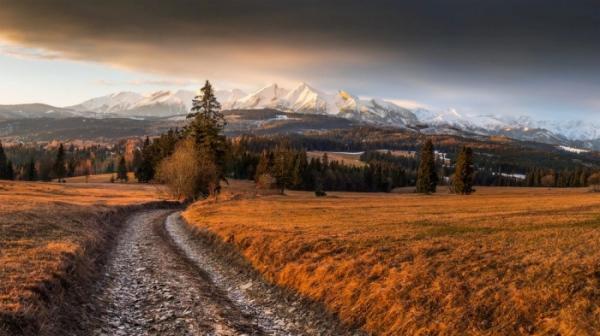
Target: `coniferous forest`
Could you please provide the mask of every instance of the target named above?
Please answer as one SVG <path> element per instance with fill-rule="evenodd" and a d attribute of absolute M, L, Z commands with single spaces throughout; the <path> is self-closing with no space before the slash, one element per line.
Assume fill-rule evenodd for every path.
<path fill-rule="evenodd" d="M 202 94 L 194 99 L 194 106 L 187 126 L 181 129 L 172 129 L 157 137 L 122 140 L 110 145 L 77 146 L 73 144 L 22 144 L 0 147 L 0 179 L 39 181 L 63 180 L 68 177 L 107 173 L 115 174 L 115 181 L 128 181 L 127 172 L 133 172 L 138 182 L 146 183 L 165 179 L 165 166 L 160 177 L 160 164 L 175 153 L 184 139 L 193 139 L 195 156 L 180 160 L 193 161 L 196 166 L 210 161 L 212 166 L 203 169 L 213 170 L 219 181 L 229 178 L 253 180 L 277 189 L 340 191 L 389 192 L 395 188 L 416 187 L 417 192 L 434 193 L 438 185 L 445 185 L 455 192 L 467 194 L 473 191 L 473 186 L 584 187 L 600 179 L 600 156 L 594 152 L 579 154 L 557 152 L 551 145 L 503 140 L 497 143 L 489 139 L 473 139 L 444 135 L 425 135 L 385 128 L 367 127 L 329 131 L 264 135 L 239 135 L 226 138 L 224 134 L 225 120 L 212 90 L 212 86 L 207 81 Z M 358 155 L 361 164 L 349 164 L 329 157 L 327 153 L 350 152 Z"/>

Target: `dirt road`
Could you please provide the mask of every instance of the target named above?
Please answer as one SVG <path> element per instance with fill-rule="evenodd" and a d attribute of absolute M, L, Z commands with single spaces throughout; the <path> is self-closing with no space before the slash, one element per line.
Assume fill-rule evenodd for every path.
<path fill-rule="evenodd" d="M 359 335 L 341 327 L 337 321 L 318 307 L 265 283 L 254 273 L 243 270 L 223 258 L 206 240 L 195 238 L 185 227 L 178 214 L 168 210 L 155 210 L 135 214 L 128 221 L 108 261 L 104 274 L 86 307 L 93 312 L 82 327 L 86 334 L 99 335 Z"/>

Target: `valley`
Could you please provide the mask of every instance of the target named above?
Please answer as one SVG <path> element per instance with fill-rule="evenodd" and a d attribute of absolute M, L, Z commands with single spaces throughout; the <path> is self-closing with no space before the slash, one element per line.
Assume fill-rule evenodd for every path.
<path fill-rule="evenodd" d="M 287 1 L 0 0 L 0 336 L 585 336 L 600 335 L 600 10 L 597 1 L 403 0 Z"/>

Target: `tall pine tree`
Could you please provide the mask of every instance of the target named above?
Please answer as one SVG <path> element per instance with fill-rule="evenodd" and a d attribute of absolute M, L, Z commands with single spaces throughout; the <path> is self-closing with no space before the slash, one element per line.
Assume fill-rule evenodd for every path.
<path fill-rule="evenodd" d="M 26 180 L 31 181 L 36 181 L 38 177 L 35 161 L 32 157 L 29 163 L 28 163 L 26 172 L 25 176 Z"/>
<path fill-rule="evenodd" d="M 15 177 L 13 165 L 11 161 L 9 160 L 7 161 L 6 174 L 6 179 L 9 180 L 14 180 Z"/>
<path fill-rule="evenodd" d="M 64 182 L 64 178 L 66 174 L 65 161 L 65 152 L 63 144 L 61 142 L 58 149 L 56 158 L 52 170 L 54 175 L 58 180 L 58 182 Z"/>
<path fill-rule="evenodd" d="M 432 142 L 429 138 L 422 147 L 421 149 L 419 167 L 417 173 L 416 192 L 429 194 L 430 193 L 435 193 L 438 180 L 435 164 L 435 160 L 434 147 Z"/>
<path fill-rule="evenodd" d="M 255 182 L 259 182 L 262 176 L 267 175 L 265 174 L 270 174 L 271 164 L 270 156 L 267 152 L 266 150 L 263 150 L 260 156 L 257 166 L 255 170 L 255 174 L 254 178 Z"/>
<path fill-rule="evenodd" d="M 473 166 L 473 153 L 471 148 L 463 146 L 460 151 L 456 161 L 454 177 L 452 182 L 454 192 L 460 194 L 469 194 L 473 192 L 473 175 L 474 171 Z"/>
<path fill-rule="evenodd" d="M 276 148 L 274 154 L 274 161 L 272 166 L 271 173 L 276 180 L 277 187 L 279 188 L 281 194 L 284 194 L 286 188 L 290 187 L 292 180 L 292 175 L 293 163 L 294 163 L 291 159 L 291 152 L 287 144 L 279 144 Z"/>
<path fill-rule="evenodd" d="M 117 171 L 117 180 L 119 180 L 122 182 L 127 182 L 128 180 L 128 173 L 127 168 L 126 161 L 124 156 L 121 156 L 121 157 L 118 164 Z"/>
<path fill-rule="evenodd" d="M 191 120 L 184 130 L 184 135 L 193 138 L 197 146 L 199 152 L 199 156 L 212 160 L 217 170 L 216 175 L 216 180 L 210 183 L 215 186 L 215 190 L 198 190 L 198 193 L 205 195 L 220 191 L 220 181 L 226 181 L 225 176 L 227 146 L 227 142 L 223 132 L 225 125 L 225 120 L 223 115 L 220 110 L 221 106 L 217 100 L 212 85 L 207 80 L 200 94 L 193 99 L 191 113 L 186 117 Z"/>
<path fill-rule="evenodd" d="M 146 137 L 141 153 L 142 158 L 140 163 L 135 172 L 135 176 L 138 182 L 147 183 L 151 181 L 154 177 L 155 172 L 154 167 L 154 157 L 153 148 L 148 137 Z"/>
<path fill-rule="evenodd" d="M 1 141 L 0 143 L 0 179 L 7 179 L 7 158 L 5 153 Z"/>

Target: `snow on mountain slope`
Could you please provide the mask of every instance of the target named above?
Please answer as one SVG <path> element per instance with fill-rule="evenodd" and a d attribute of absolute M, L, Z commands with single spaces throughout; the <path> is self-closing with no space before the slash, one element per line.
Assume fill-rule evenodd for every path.
<path fill-rule="evenodd" d="M 317 90 L 304 83 L 302 83 L 295 88 L 287 93 L 283 99 L 285 103 L 285 108 L 292 111 L 302 113 L 334 114 L 338 112 L 335 108 L 333 97 Z"/>
<path fill-rule="evenodd" d="M 301 83 L 291 90 L 287 90 L 274 83 L 249 94 L 239 90 L 217 90 L 215 93 L 224 110 L 243 110 L 268 108 L 288 112 L 329 115 L 369 123 L 399 127 L 419 125 L 425 133 L 466 132 L 484 135 L 504 135 L 518 139 L 560 144 L 565 144 L 569 141 L 582 141 L 600 139 L 600 126 L 586 121 L 551 121 L 535 120 L 529 117 L 514 117 L 483 114 L 465 113 L 452 108 L 444 110 L 431 110 L 422 108 L 410 109 L 381 99 L 364 99 L 343 90 L 331 93 L 321 91 L 305 83 Z M 143 95 L 132 92 L 121 92 L 92 99 L 68 108 L 81 115 L 100 117 L 109 117 L 113 116 L 142 118 L 147 117 L 166 117 L 184 115 L 191 109 L 192 100 L 198 93 L 188 90 L 159 91 Z"/>
<path fill-rule="evenodd" d="M 176 111 L 179 110 L 186 112 L 190 110 L 195 93 L 191 91 L 179 90 L 175 92 L 169 91 L 158 91 L 151 94 L 145 97 L 136 103 L 132 108 L 137 108 L 159 104 L 165 105 Z"/>
<path fill-rule="evenodd" d="M 140 94 L 132 92 L 119 92 L 91 99 L 74 106 L 70 107 L 71 109 L 82 112 L 111 113 L 123 111 L 131 109 L 134 105 L 144 98 L 144 96 Z"/>
<path fill-rule="evenodd" d="M 559 145 L 558 148 L 568 152 L 570 152 L 578 154 L 590 152 L 590 150 L 588 149 L 575 148 L 573 147 Z"/>
<path fill-rule="evenodd" d="M 28 119 L 43 118 L 57 118 L 55 119 L 74 117 L 78 116 L 78 112 L 67 108 L 60 108 L 44 104 L 38 104 L 30 104 L 8 105 L 0 105 L 0 120 Z"/>
<path fill-rule="evenodd" d="M 511 127 L 511 123 L 501 117 L 492 115 L 461 114 L 455 109 L 452 108 L 438 112 L 424 109 L 413 110 L 420 122 L 432 126 L 449 126 L 471 130 L 483 129 L 484 130 L 494 130 Z"/>
<path fill-rule="evenodd" d="M 235 104 L 239 100 L 247 95 L 246 93 L 241 90 L 237 89 L 231 90 L 215 90 L 215 94 L 218 100 L 221 104 L 223 109 L 231 109 L 231 106 Z"/>
<path fill-rule="evenodd" d="M 91 112 L 100 116 L 105 115 L 111 115 L 125 117 L 162 117 L 187 113 L 191 107 L 191 103 L 195 93 L 191 91 L 183 90 L 176 91 L 158 91 L 145 95 L 132 92 L 120 92 L 92 99 L 69 108 L 82 113 L 87 113 Z"/>
<path fill-rule="evenodd" d="M 233 101 L 227 105 L 222 105 L 223 109 L 253 109 L 268 108 L 279 109 L 286 106 L 284 98 L 288 92 L 287 90 L 280 87 L 276 84 L 272 84 L 235 101 Z"/>
<path fill-rule="evenodd" d="M 402 126 L 416 123 L 417 119 L 411 111 L 386 101 L 374 99 L 360 99 L 344 91 L 339 91 L 333 94 L 326 93 L 312 87 L 305 83 L 301 83 L 296 87 L 289 91 L 280 87 L 276 84 L 272 84 L 237 100 L 230 99 L 222 105 L 223 109 L 252 109 L 267 108 L 278 109 L 283 111 L 310 114 L 324 114 L 367 122 L 386 124 L 392 126 Z"/>
<path fill-rule="evenodd" d="M 338 116 L 350 119 L 354 119 L 366 122 L 373 123 L 385 124 L 393 126 L 399 126 L 414 125 L 418 123 L 418 119 L 413 112 L 409 110 L 389 102 L 377 99 L 361 99 L 345 91 L 339 91 L 335 98 L 336 106 L 339 110 Z"/>
<path fill-rule="evenodd" d="M 600 125 L 592 122 L 579 120 L 574 120 L 570 121 L 561 122 L 555 121 L 538 121 L 536 124 L 538 128 L 544 128 L 549 130 L 554 133 L 563 135 L 565 137 L 572 140 L 587 140 L 600 138 Z"/>
<path fill-rule="evenodd" d="M 239 109 L 255 109 L 270 108 L 290 112 L 313 114 L 324 114 L 367 122 L 385 124 L 392 126 L 403 126 L 417 123 L 417 119 L 411 111 L 386 101 L 375 99 L 361 99 L 344 91 L 340 91 L 331 94 L 320 91 L 305 83 L 301 83 L 295 88 L 289 91 L 276 84 L 272 84 L 247 95 L 239 90 L 220 90 L 215 92 L 224 110 Z M 192 101 L 196 93 L 184 90 L 174 91 L 159 91 L 144 95 L 128 92 L 122 92 L 89 100 L 73 107 L 75 111 L 112 114 L 119 116 L 142 117 L 163 117 L 184 114 L 190 110 Z"/>

